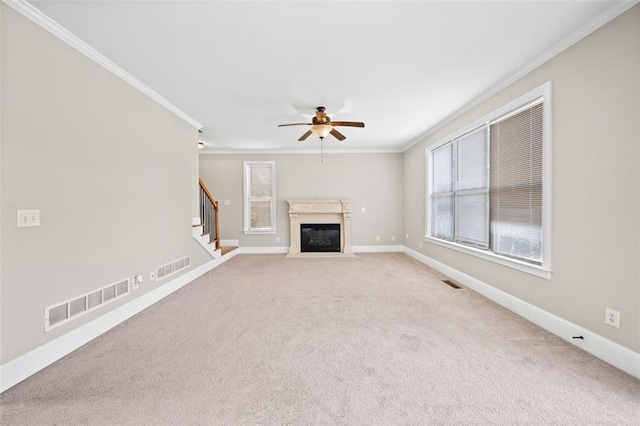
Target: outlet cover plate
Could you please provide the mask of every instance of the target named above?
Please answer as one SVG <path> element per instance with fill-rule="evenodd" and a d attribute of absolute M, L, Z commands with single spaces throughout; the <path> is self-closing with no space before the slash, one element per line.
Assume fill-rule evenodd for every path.
<path fill-rule="evenodd" d="M 23 210 L 17 210 L 18 227 L 36 227 L 40 226 L 40 209 L 27 209 Z"/>
<path fill-rule="evenodd" d="M 605 310 L 605 323 L 611 326 L 616 328 L 620 328 L 620 312 L 613 309 L 607 307 Z"/>

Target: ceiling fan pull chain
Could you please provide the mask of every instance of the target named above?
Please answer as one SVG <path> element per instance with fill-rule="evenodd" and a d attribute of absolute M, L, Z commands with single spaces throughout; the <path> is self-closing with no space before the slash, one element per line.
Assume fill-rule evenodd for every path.
<path fill-rule="evenodd" d="M 321 138 L 321 163 L 323 163 L 323 142 L 324 138 Z"/>

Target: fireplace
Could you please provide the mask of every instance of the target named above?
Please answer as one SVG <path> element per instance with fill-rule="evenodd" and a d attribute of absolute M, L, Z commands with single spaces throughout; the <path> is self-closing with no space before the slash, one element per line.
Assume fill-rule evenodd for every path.
<path fill-rule="evenodd" d="M 301 252 L 340 252 L 340 224 L 300 224 L 300 230 Z"/>
<path fill-rule="evenodd" d="M 346 199 L 294 199 L 288 200 L 289 206 L 290 232 L 290 245 L 287 257 L 326 257 L 330 256 L 351 257 L 355 256 L 351 250 L 351 201 Z"/>

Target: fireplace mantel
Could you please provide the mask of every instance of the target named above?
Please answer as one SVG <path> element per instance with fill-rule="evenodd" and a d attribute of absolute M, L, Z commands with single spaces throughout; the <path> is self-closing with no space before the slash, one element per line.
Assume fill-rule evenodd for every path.
<path fill-rule="evenodd" d="M 351 200 L 347 199 L 292 199 L 288 200 L 289 206 L 290 230 L 290 245 L 287 257 L 350 256 L 354 256 L 351 247 L 351 231 L 350 227 L 351 213 Z M 302 253 L 300 250 L 300 224 L 313 224 L 315 223 L 331 223 L 340 224 L 341 244 L 341 253 Z"/>

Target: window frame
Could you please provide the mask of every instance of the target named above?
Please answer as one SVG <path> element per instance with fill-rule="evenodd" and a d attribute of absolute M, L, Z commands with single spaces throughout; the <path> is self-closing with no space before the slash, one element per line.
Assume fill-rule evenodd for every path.
<path fill-rule="evenodd" d="M 244 234 L 276 234 L 276 161 L 243 161 L 243 196 Z M 250 197 L 250 190 L 249 186 L 251 181 L 250 176 L 252 166 L 269 166 L 272 172 L 271 181 L 271 197 Z M 251 228 L 251 201 L 270 201 L 271 205 L 270 213 L 271 217 L 271 227 L 267 228 Z"/>
<path fill-rule="evenodd" d="M 492 262 L 547 279 L 551 279 L 551 233 L 552 197 L 551 193 L 552 173 L 551 153 L 552 137 L 551 129 L 552 105 L 552 87 L 549 81 L 488 114 L 481 118 L 430 145 L 425 148 L 425 163 L 427 167 L 425 175 L 425 241 L 478 257 Z M 542 174 L 542 252 L 541 266 L 531 263 L 498 254 L 491 251 L 466 245 L 432 236 L 432 221 L 433 152 L 442 147 L 483 126 L 490 126 L 494 122 L 502 120 L 520 111 L 529 104 L 542 98 L 544 104 L 543 115 Z"/>

